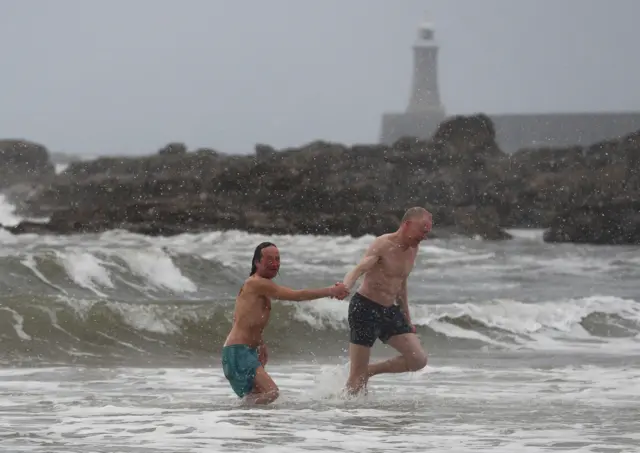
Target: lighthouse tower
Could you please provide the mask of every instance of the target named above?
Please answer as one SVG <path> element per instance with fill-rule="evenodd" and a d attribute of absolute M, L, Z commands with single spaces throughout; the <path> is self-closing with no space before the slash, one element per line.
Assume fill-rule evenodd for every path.
<path fill-rule="evenodd" d="M 429 21 L 424 21 L 419 25 L 417 36 L 413 46 L 414 60 L 412 87 L 410 99 L 406 112 L 419 112 L 443 109 L 440 99 L 438 83 L 438 70 L 437 66 L 438 50 L 438 45 L 435 39 L 435 33 L 433 25 Z"/>
<path fill-rule="evenodd" d="M 417 36 L 413 46 L 413 54 L 414 60 L 411 92 L 408 105 L 404 112 L 383 112 L 380 136 L 381 143 L 390 144 L 403 137 L 413 137 L 426 139 L 431 136 L 446 116 L 445 110 L 441 103 L 438 84 L 438 70 L 437 65 L 438 45 L 435 39 L 433 26 L 429 21 L 424 21 L 418 26 Z"/>

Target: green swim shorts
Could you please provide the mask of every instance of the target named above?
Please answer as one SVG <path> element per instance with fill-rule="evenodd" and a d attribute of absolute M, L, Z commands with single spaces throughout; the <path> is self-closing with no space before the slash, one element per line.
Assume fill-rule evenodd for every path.
<path fill-rule="evenodd" d="M 252 348 L 246 345 L 237 344 L 223 347 L 222 352 L 222 365 L 224 374 L 236 394 L 241 398 L 253 390 L 256 373 L 257 368 L 261 365 L 258 359 L 258 352 L 256 348 Z"/>

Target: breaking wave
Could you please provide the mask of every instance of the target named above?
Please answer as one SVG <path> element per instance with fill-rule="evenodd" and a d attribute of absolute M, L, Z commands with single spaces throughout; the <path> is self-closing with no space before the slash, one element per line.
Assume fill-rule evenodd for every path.
<path fill-rule="evenodd" d="M 174 362 L 180 359 L 207 361 L 218 355 L 230 327 L 235 295 L 247 275 L 254 246 L 266 239 L 275 241 L 283 257 L 280 282 L 291 287 L 315 287 L 333 284 L 358 261 L 372 237 L 265 236 L 232 231 L 159 238 L 114 231 L 96 235 L 64 236 L 12 235 L 0 229 L 0 364 L 122 361 L 133 358 L 137 363 Z M 640 277 L 640 254 L 637 247 L 597 247 L 543 244 L 537 232 L 522 231 L 511 241 L 493 243 L 469 239 L 434 240 L 424 244 L 409 282 L 412 316 L 424 344 L 432 354 L 473 350 L 532 351 L 587 351 L 608 354 L 640 354 L 640 294 L 637 283 Z M 348 344 L 347 301 L 323 300 L 299 303 L 275 302 L 266 337 L 273 357 L 302 358 L 345 357 Z M 2 216 L 14 215 L 9 208 Z"/>
<path fill-rule="evenodd" d="M 39 299 L 4 298 L 0 307 L 0 335 L 2 350 L 0 357 L 13 361 L 73 361 L 133 358 L 153 360 L 165 358 L 192 358 L 217 356 L 229 330 L 233 309 L 232 302 L 168 300 L 139 303 L 78 299 L 58 296 Z M 528 304 L 515 301 L 489 301 L 477 304 L 415 305 L 413 318 L 424 345 L 432 352 L 457 349 L 550 350 L 584 349 L 592 351 L 640 352 L 640 305 L 634 301 L 610 297 L 593 297 L 584 299 Z M 271 322 L 265 335 L 273 355 L 290 357 L 344 355 L 348 338 L 347 321 L 347 301 L 321 300 L 314 303 L 274 303 Z"/>

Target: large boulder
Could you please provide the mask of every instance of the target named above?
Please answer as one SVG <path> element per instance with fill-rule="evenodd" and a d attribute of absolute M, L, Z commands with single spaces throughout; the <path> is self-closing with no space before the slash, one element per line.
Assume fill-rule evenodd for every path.
<path fill-rule="evenodd" d="M 265 233 L 365 235 L 387 232 L 397 228 L 405 208 L 419 204 L 446 213 L 437 227 L 449 226 L 461 234 L 496 239 L 508 238 L 500 230 L 497 216 L 478 217 L 473 213 L 484 201 L 475 195 L 490 182 L 488 160 L 504 157 L 497 147 L 492 125 L 479 117 L 468 119 L 455 118 L 430 141 L 407 139 L 389 147 L 378 145 L 356 145 L 349 147 L 337 143 L 315 141 L 302 146 L 278 151 L 266 145 L 257 145 L 255 156 L 230 156 L 211 151 L 188 152 L 179 144 L 170 144 L 157 154 L 143 157 L 113 157 L 73 163 L 53 183 L 33 194 L 26 201 L 39 216 L 52 216 L 48 225 L 27 224 L 14 228 L 15 232 L 34 231 L 40 228 L 61 233 L 93 232 L 119 228 L 150 234 L 176 234 L 181 232 L 231 228 Z M 465 132 L 456 131 L 456 127 L 466 127 Z"/>
<path fill-rule="evenodd" d="M 640 132 L 618 139 L 582 147 L 528 149 L 506 156 L 496 144 L 494 125 L 485 115 L 451 117 L 444 121 L 428 141 L 405 137 L 390 146 L 357 144 L 349 147 L 338 143 L 315 141 L 297 148 L 277 150 L 265 144 L 256 145 L 254 155 L 226 155 L 207 148 L 190 153 L 177 141 L 154 155 L 141 157 L 113 157 L 71 163 L 65 172 L 43 187 L 30 191 L 24 202 L 34 216 L 52 216 L 48 226 L 25 224 L 15 232 L 44 228 L 61 234 L 122 228 L 147 234 L 173 234 L 214 229 L 238 229 L 263 233 L 375 235 L 395 229 L 406 207 L 418 205 L 432 210 L 437 230 L 490 239 L 508 239 L 504 227 L 552 227 L 546 237 L 553 240 L 587 237 L 577 226 L 571 227 L 564 216 L 573 209 L 605 209 L 608 205 L 631 223 L 633 216 L 616 204 L 623 200 L 640 199 Z M 619 243 L 615 233 L 610 235 L 611 243 Z M 606 241 L 605 235 L 592 241 Z"/>
<path fill-rule="evenodd" d="M 622 199 L 605 204 L 597 205 L 589 205 L 573 207 L 554 218 L 548 230 L 546 230 L 543 237 L 546 242 L 565 242 L 598 244 L 621 245 L 640 244 L 640 199 L 632 200 Z"/>
<path fill-rule="evenodd" d="M 6 139 L 0 141 L 0 189 L 21 183 L 36 181 L 51 177 L 55 174 L 54 166 L 50 161 L 48 150 L 42 145 L 29 141 L 18 139 Z"/>

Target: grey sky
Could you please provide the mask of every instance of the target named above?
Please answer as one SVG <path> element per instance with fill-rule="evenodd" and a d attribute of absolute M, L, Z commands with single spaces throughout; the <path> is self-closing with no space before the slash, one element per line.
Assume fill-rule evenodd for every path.
<path fill-rule="evenodd" d="M 0 138 L 19 137 L 41 142 L 52 150 L 86 154 L 152 153 L 169 141 L 183 141 L 191 148 L 210 146 L 225 152 L 251 153 L 256 142 L 282 147 L 323 139 L 348 143 L 377 141 L 382 111 L 404 110 L 408 101 L 412 66 L 411 48 L 417 24 L 429 11 L 441 46 L 439 74 L 442 100 L 449 114 L 482 111 L 490 113 L 598 110 L 640 110 L 640 71 L 638 23 L 640 2 L 635 0 L 193 0 L 30 1 L 4 0 L 0 1 Z"/>

